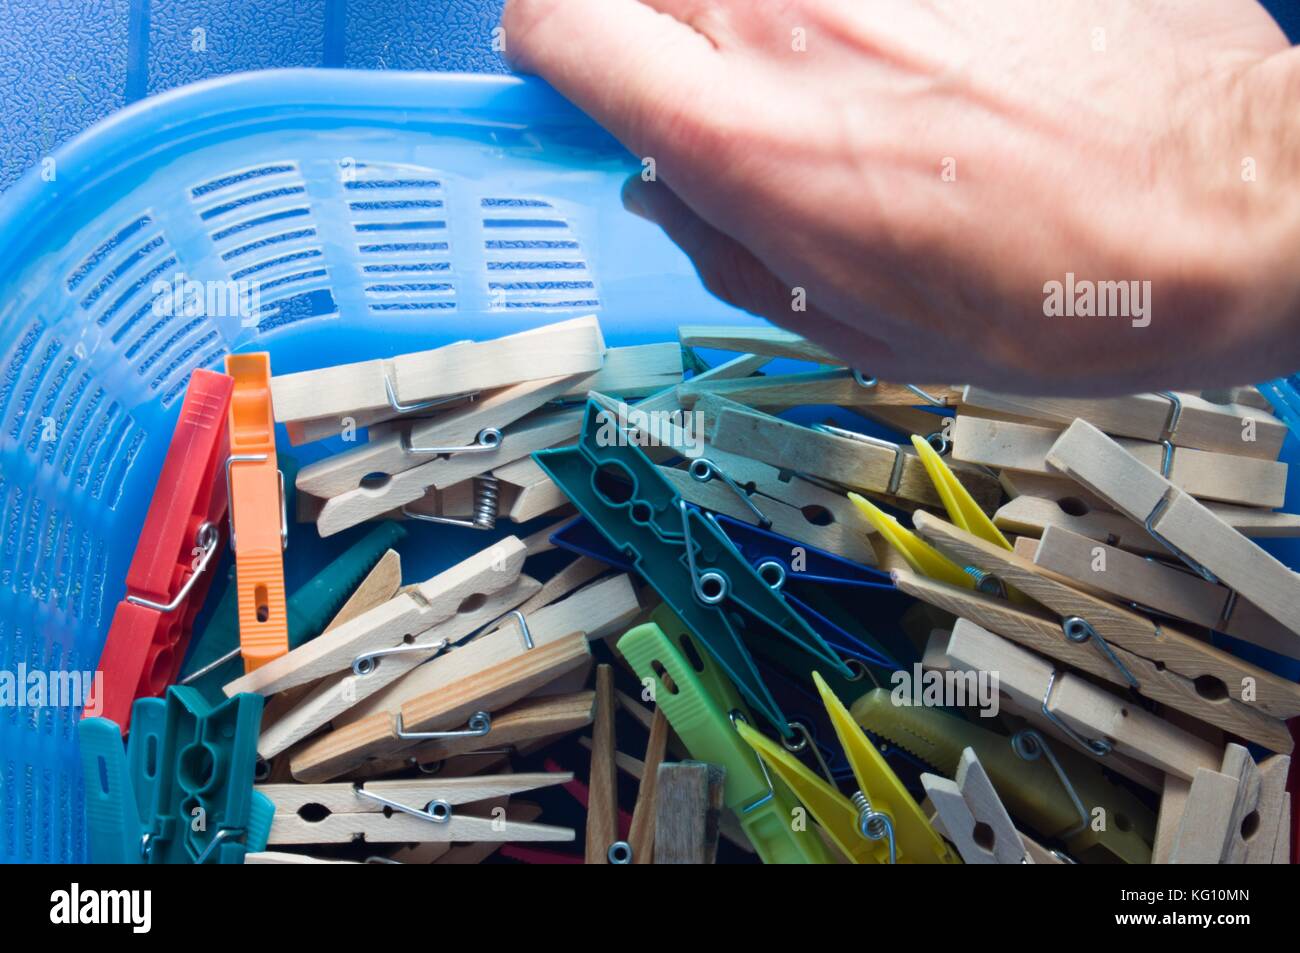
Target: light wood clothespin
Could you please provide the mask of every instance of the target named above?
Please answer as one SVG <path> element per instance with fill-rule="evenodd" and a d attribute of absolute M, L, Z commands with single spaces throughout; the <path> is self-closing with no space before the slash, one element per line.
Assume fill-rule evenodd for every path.
<path fill-rule="evenodd" d="M 531 774 L 501 774 L 455 779 L 423 779 L 370 782 L 358 787 L 352 784 L 257 784 L 254 789 L 270 798 L 277 808 L 268 841 L 270 845 L 349 843 L 359 839 L 374 843 L 464 842 L 469 841 L 573 841 L 575 832 L 568 828 L 508 821 L 504 815 L 487 818 L 461 814 L 455 807 L 572 780 L 571 773 L 535 773 Z"/>
<path fill-rule="evenodd" d="M 680 347 L 670 343 L 611 348 L 605 350 L 604 363 L 595 373 L 569 376 L 571 384 L 557 399 L 565 401 L 580 400 L 588 389 L 595 388 L 604 392 L 633 397 L 675 386 L 682 376 Z M 439 399 L 430 406 L 398 415 L 390 405 L 378 410 L 358 412 L 343 418 L 328 417 L 289 423 L 286 428 L 294 446 L 353 432 L 358 428 L 376 427 L 383 433 L 386 422 L 442 415 L 473 403 L 480 397 L 475 392 L 463 396 Z"/>
<path fill-rule="evenodd" d="M 1091 673 L 1124 690 L 1132 687 L 1129 679 L 1111 659 L 1112 654 L 1139 683 L 1144 696 L 1211 724 L 1232 724 L 1231 730 L 1278 751 L 1289 751 L 1292 743 L 1283 723 L 1260 710 L 1228 698 L 1214 703 L 1201 696 L 1195 681 L 1117 645 L 1110 645 L 1110 655 L 1100 650 L 1100 646 L 1074 641 L 1066 636 L 1062 619 L 1012 605 L 1001 599 L 934 581 L 904 570 L 896 570 L 891 574 L 900 590 L 967 619 L 1017 643 Z"/>
<path fill-rule="evenodd" d="M 627 843 L 620 840 L 618 824 L 617 773 L 614 757 L 616 750 L 614 717 L 615 709 L 612 667 L 606 664 L 597 666 L 595 715 L 588 790 L 587 818 L 584 854 L 586 864 L 628 863 L 631 859 L 631 849 Z"/>
<path fill-rule="evenodd" d="M 357 414 L 375 410 L 391 417 L 433 409 L 440 401 L 533 380 L 594 372 L 602 366 L 606 349 L 598 320 L 594 314 L 483 342 L 463 341 L 432 350 L 278 376 L 270 381 L 276 421 L 290 426 L 306 420 L 356 418 Z"/>
<path fill-rule="evenodd" d="M 1083 536 L 1146 555 L 1167 556 L 1169 551 L 1154 539 L 1142 526 L 1121 513 L 1091 509 L 1076 492 L 1058 499 L 1022 495 L 1001 506 L 993 516 L 995 525 L 1008 534 L 1040 537 L 1048 526 L 1058 526 Z M 1219 504 L 1204 504 L 1204 508 L 1246 537 L 1287 537 L 1300 535 L 1300 515 Z"/>
<path fill-rule="evenodd" d="M 945 407 L 955 406 L 960 400 L 960 389 L 946 385 L 931 384 L 919 386 L 878 382 L 864 386 L 862 377 L 847 369 L 786 374 L 722 381 L 685 381 L 678 388 L 677 395 L 683 406 L 691 407 L 706 396 L 714 396 L 735 401 L 753 408 L 776 411 L 798 406 L 826 405 L 850 408 L 886 406 L 908 407 L 924 404 Z M 934 427 L 942 423 L 936 417 Z"/>
<path fill-rule="evenodd" d="M 590 651 L 584 634 L 576 632 L 452 682 L 441 691 L 419 695 L 402 704 L 395 715 L 384 712 L 358 720 L 309 741 L 294 753 L 290 766 L 296 780 L 311 782 L 335 778 L 371 758 L 386 758 L 422 742 L 469 733 L 485 737 L 491 731 L 491 714 L 508 706 L 575 667 L 589 663 Z M 446 657 L 453 658 L 460 653 L 452 652 Z"/>
<path fill-rule="evenodd" d="M 481 452 L 455 454 L 434 459 L 393 475 L 375 487 L 363 486 L 335 495 L 325 502 L 316 521 L 321 537 L 327 537 L 391 510 L 401 508 L 422 498 L 430 487 L 440 490 L 481 475 L 499 466 L 510 463 L 577 435 L 581 429 L 582 409 L 537 412 L 515 423 L 511 431 L 511 438 Z M 498 510 L 495 485 L 489 485 L 475 501 L 475 509 L 484 508 L 484 515 L 474 523 L 480 528 L 489 529 L 494 525 Z"/>
<path fill-rule="evenodd" d="M 964 861 L 969 864 L 1020 864 L 1033 862 L 1018 832 L 972 748 L 968 747 L 962 751 L 954 780 L 927 773 L 921 774 L 921 781 L 942 822 L 944 835 L 956 848 Z"/>
<path fill-rule="evenodd" d="M 726 771 L 723 766 L 699 762 L 689 761 L 660 764 L 657 773 L 657 808 L 653 863 L 658 864 L 711 864 L 715 862 L 724 800 Z"/>
<path fill-rule="evenodd" d="M 1198 769 L 1182 799 L 1180 819 L 1170 847 L 1167 864 L 1213 864 L 1245 862 L 1247 849 L 1242 830 L 1242 821 L 1259 805 L 1260 781 L 1256 766 L 1248 751 L 1240 745 L 1228 744 L 1221 767 Z M 1272 843 L 1267 849 L 1271 860 Z"/>
<path fill-rule="evenodd" d="M 965 619 L 958 620 L 951 634 L 946 655 L 960 670 L 998 672 L 1000 690 L 1013 697 L 1022 707 L 1040 708 L 1047 717 L 1057 723 L 1078 746 L 1097 755 L 1104 749 L 1123 753 L 1165 771 L 1190 780 L 1198 768 L 1218 766 L 1221 759 L 1221 749 L 1174 726 L 1169 722 L 1119 698 L 1078 676 L 1057 670 L 1050 662 Z"/>
<path fill-rule="evenodd" d="M 1117 443 L 1148 467 L 1166 473 L 1170 482 L 1197 498 L 1249 506 L 1275 508 L 1284 504 L 1288 466 L 1282 462 L 1120 438 Z M 1064 429 L 959 415 L 953 430 L 952 459 L 996 468 L 1050 474 L 1045 457 Z"/>
<path fill-rule="evenodd" d="M 526 698 L 502 710 L 493 717 L 490 734 L 483 736 L 464 736 L 435 740 L 411 749 L 406 757 L 422 765 L 433 764 L 486 747 L 497 749 L 516 747 L 538 739 L 553 740 L 586 727 L 593 722 L 595 698 L 593 691 L 584 690 L 567 694 Z"/>
<path fill-rule="evenodd" d="M 1173 673 L 1184 677 L 1180 680 L 1164 679 L 1168 685 L 1192 688 L 1212 699 L 1188 714 L 1269 745 L 1289 745 L 1289 734 L 1282 722 L 1300 713 L 1300 686 L 1174 628 L 1087 593 L 1049 576 L 1031 561 L 978 538 L 927 512 L 913 514 L 917 533 L 963 565 L 976 566 L 1055 611 L 1062 617 L 1063 638 L 1081 645 L 1088 644 L 1102 658 L 1110 661 L 1130 686 L 1144 693 L 1148 683 L 1126 664 L 1130 652 L 1155 663 L 1159 675 Z M 1271 717 L 1275 725 L 1255 720 L 1238 706 L 1255 709 Z M 1232 701 L 1232 705 L 1216 704 L 1219 699 Z"/>
<path fill-rule="evenodd" d="M 1056 442 L 1047 456 L 1049 464 L 1071 476 L 1150 531 L 1164 547 L 1210 581 L 1222 581 L 1300 637 L 1300 576 L 1241 534 L 1199 502 L 1142 463 L 1091 424 L 1078 419 Z"/>
<path fill-rule="evenodd" d="M 449 455 L 484 453 L 490 448 L 511 438 L 511 425 L 555 399 L 567 389 L 571 376 L 528 381 L 489 392 L 475 402 L 437 416 L 375 425 L 370 428 L 369 441 L 305 466 L 299 471 L 295 482 L 298 489 L 318 497 L 329 498 L 362 486 L 365 478 L 379 475 L 393 476 Z"/>
<path fill-rule="evenodd" d="M 1095 593 L 1216 630 L 1282 654 L 1300 658 L 1300 644 L 1291 631 L 1244 598 L 1236 597 L 1234 591 L 1180 568 L 1133 554 L 1054 526 L 1046 528 L 1041 539 L 1029 541 L 1033 562 L 1044 570 Z"/>
<path fill-rule="evenodd" d="M 1008 395 L 973 386 L 966 386 L 961 402 L 965 410 L 991 411 L 1032 421 L 1043 421 L 1065 427 L 1081 417 L 1108 434 L 1159 443 L 1168 440 L 1172 445 L 1276 461 L 1287 431 L 1285 425 L 1270 414 L 1253 407 L 1214 404 L 1192 394 L 1152 393 L 1113 398 L 1066 398 Z M 1247 419 L 1253 421 L 1255 441 L 1243 441 L 1244 423 Z"/>
<path fill-rule="evenodd" d="M 852 489 L 927 506 L 942 507 L 942 501 L 921 460 L 912 448 L 870 438 L 813 430 L 711 395 L 698 403 L 710 424 L 710 446 L 762 461 L 777 468 L 798 472 Z M 982 509 L 989 513 L 997 504 L 1002 493 L 995 479 L 982 470 L 962 465 L 953 470 Z"/>
<path fill-rule="evenodd" d="M 441 706 L 455 699 L 478 698 L 482 707 L 460 714 L 462 720 L 481 710 L 488 714 L 507 706 L 590 660 L 586 647 L 569 644 L 556 651 L 543 651 L 576 631 L 590 638 L 601 638 L 625 625 L 641 611 L 636 596 L 625 574 L 600 581 L 526 617 L 526 630 L 510 625 L 481 636 L 418 667 L 335 718 L 333 730 L 305 743 L 295 753 L 290 767 L 298 780 L 326 780 L 372 758 L 382 758 L 438 738 L 408 736 L 452 729 L 457 719 Z M 490 734 L 490 718 L 480 720 L 479 734 Z"/>
<path fill-rule="evenodd" d="M 238 678 L 224 688 L 229 696 L 243 691 L 268 695 L 348 669 L 362 655 L 400 645 L 407 637 L 420 633 L 454 616 L 468 599 L 479 600 L 508 588 L 519 578 L 526 555 L 525 543 L 513 536 L 504 539 L 317 638 L 256 671 Z M 383 655 L 369 658 L 377 663 Z"/>
<path fill-rule="evenodd" d="M 839 367 L 842 362 L 819 346 L 792 332 L 771 326 L 725 326 L 681 325 L 678 329 L 678 336 L 681 346 L 758 354 L 771 358 L 780 357 Z"/>
<path fill-rule="evenodd" d="M 259 751 L 264 758 L 285 750 L 343 715 L 443 651 L 509 612 L 539 590 L 540 585 L 530 577 L 521 576 L 514 584 L 440 623 L 389 649 L 370 650 L 357 655 L 350 670 L 328 677 L 311 687 L 295 705 L 273 722 L 264 724 L 258 741 Z"/>

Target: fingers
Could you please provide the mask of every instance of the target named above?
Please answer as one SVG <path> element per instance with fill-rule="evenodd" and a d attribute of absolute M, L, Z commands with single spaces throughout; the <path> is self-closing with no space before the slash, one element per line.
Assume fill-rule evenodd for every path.
<path fill-rule="evenodd" d="M 628 210 L 659 225 L 693 262 L 705 287 L 718 298 L 743 310 L 767 318 L 810 339 L 848 363 L 861 362 L 859 366 L 872 368 L 871 373 L 884 373 L 896 363 L 888 345 L 836 320 L 813 306 L 801 311 L 802 295 L 782 281 L 749 250 L 699 217 L 663 182 L 647 183 L 635 175 L 624 185 L 623 200 Z"/>
<path fill-rule="evenodd" d="M 701 99 L 713 83 L 719 59 L 711 41 L 688 24 L 636 0 L 509 0 L 503 16 L 506 54 L 516 69 L 540 75 L 638 154 L 646 154 L 652 143 L 657 155 L 678 137 L 695 135 L 689 117 L 698 117 L 699 133 L 707 129 L 708 109 Z"/>

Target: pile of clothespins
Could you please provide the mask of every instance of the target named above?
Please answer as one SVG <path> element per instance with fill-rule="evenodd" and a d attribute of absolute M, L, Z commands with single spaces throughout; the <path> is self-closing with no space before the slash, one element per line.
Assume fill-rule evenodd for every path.
<path fill-rule="evenodd" d="M 1300 714 L 1300 685 L 1276 673 L 1300 658 L 1300 578 L 1250 538 L 1300 535 L 1300 517 L 1282 513 L 1288 467 L 1277 460 L 1286 431 L 1258 391 L 1072 399 L 1014 397 L 973 387 L 881 383 L 791 333 L 760 327 L 682 327 L 677 342 L 608 348 L 596 318 L 580 318 L 505 337 L 272 377 L 267 354 L 232 355 L 223 374 L 195 371 L 159 481 L 100 665 L 107 681 L 100 715 L 80 723 L 92 860 L 141 863 L 462 862 L 714 863 L 715 858 L 814 863 L 1289 863 L 1291 854 L 1288 720 Z M 291 513 L 326 537 L 349 531 L 351 545 L 291 595 L 283 572 Z M 528 525 L 427 578 L 403 578 L 401 551 L 456 544 L 505 522 Z M 294 446 L 326 440 L 331 453 L 297 469 L 276 447 L 276 423 Z M 203 607 L 224 546 L 235 558 L 225 596 Z M 589 759 L 584 782 L 559 766 Z"/>

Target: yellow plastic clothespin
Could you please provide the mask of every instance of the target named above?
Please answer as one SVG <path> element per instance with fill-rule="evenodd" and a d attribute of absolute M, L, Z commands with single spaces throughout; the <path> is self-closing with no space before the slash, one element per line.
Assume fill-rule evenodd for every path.
<path fill-rule="evenodd" d="M 834 786 L 817 776 L 788 751 L 742 722 L 735 725 L 740 735 L 795 794 L 848 859 L 856 863 L 961 863 L 937 832 L 884 759 L 818 673 L 812 675 L 859 788 L 852 799 L 844 797 Z"/>
<path fill-rule="evenodd" d="M 960 481 L 926 439 L 914 434 L 911 440 L 925 468 L 943 503 L 952 523 L 975 536 L 1008 550 L 1014 548 L 992 521 L 981 509 Z"/>
<path fill-rule="evenodd" d="M 884 539 L 901 554 L 914 571 L 927 577 L 958 586 L 972 589 L 976 588 L 976 579 L 910 530 L 904 527 L 893 517 L 859 494 L 850 492 L 848 498 Z"/>

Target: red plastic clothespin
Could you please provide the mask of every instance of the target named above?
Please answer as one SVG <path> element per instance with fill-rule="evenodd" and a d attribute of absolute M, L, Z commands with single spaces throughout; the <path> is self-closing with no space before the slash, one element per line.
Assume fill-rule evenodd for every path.
<path fill-rule="evenodd" d="M 88 706 L 82 717 L 98 714 L 128 730 L 132 704 L 136 698 L 161 696 L 178 675 L 193 624 L 209 588 L 222 543 L 221 529 L 227 506 L 226 486 L 219 474 L 228 453 L 227 415 L 235 381 L 229 375 L 198 369 L 191 376 L 180 414 L 126 579 L 127 594 L 116 608 L 99 666 L 103 674 L 103 696 L 98 706 Z"/>

